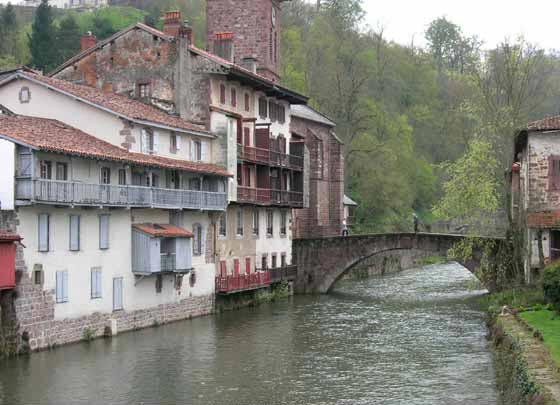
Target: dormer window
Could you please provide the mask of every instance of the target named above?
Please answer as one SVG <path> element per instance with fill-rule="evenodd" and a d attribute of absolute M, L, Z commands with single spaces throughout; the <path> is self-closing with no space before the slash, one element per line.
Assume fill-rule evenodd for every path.
<path fill-rule="evenodd" d="M 138 97 L 142 99 L 149 98 L 150 96 L 150 84 L 148 83 L 139 83 L 137 86 L 137 91 Z"/>

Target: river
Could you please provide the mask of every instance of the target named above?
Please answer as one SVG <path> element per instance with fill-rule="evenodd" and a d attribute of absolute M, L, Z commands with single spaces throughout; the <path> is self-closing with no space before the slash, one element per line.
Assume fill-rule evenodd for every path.
<path fill-rule="evenodd" d="M 476 297 L 485 292 L 472 289 L 473 278 L 463 267 L 451 264 L 406 271 L 396 274 L 359 281 L 341 281 L 331 295 L 316 297 L 297 297 L 284 301 L 121 335 L 112 339 L 78 344 L 5 361 L 0 366 L 0 404 L 99 404 L 280 405 L 358 405 L 362 404 L 405 405 L 492 405 L 497 403 L 494 371 L 482 313 L 476 306 Z"/>

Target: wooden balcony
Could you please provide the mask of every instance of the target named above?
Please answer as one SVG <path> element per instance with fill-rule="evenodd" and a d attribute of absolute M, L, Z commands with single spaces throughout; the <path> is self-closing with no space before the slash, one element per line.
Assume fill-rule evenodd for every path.
<path fill-rule="evenodd" d="M 279 283 L 283 281 L 292 281 L 296 280 L 297 276 L 297 266 L 293 265 L 291 266 L 287 266 L 278 268 L 274 268 L 269 270 L 271 277 L 270 275 L 271 284 Z"/>
<path fill-rule="evenodd" d="M 226 295 L 265 288 L 269 287 L 271 284 L 271 273 L 267 271 L 254 272 L 256 273 L 224 276 L 217 276 L 215 279 L 215 288 L 216 294 L 221 294 Z"/>
<path fill-rule="evenodd" d="M 237 187 L 238 193 L 237 202 L 261 205 L 277 205 L 298 208 L 303 207 L 303 192 L 257 188 L 239 186 Z"/>
<path fill-rule="evenodd" d="M 248 162 L 270 166 L 286 168 L 301 171 L 304 167 L 304 158 L 301 156 L 291 155 L 269 149 L 260 148 L 241 145 L 238 144 L 238 159 Z"/>
<path fill-rule="evenodd" d="M 58 205 L 81 206 L 95 206 L 178 209 L 192 209 L 214 211 L 224 211 L 227 206 L 227 193 L 156 188 L 136 186 L 123 186 L 107 185 L 37 179 L 16 179 L 16 200 L 19 205 L 28 205 L 32 203 L 40 203 Z"/>

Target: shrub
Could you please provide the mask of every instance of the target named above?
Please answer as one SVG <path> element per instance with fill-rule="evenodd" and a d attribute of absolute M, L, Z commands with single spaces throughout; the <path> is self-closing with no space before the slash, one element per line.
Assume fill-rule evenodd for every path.
<path fill-rule="evenodd" d="M 558 310 L 560 309 L 560 263 L 557 262 L 550 265 L 545 269 L 543 277 L 543 291 L 546 301 L 550 304 L 554 305 L 555 309 Z"/>

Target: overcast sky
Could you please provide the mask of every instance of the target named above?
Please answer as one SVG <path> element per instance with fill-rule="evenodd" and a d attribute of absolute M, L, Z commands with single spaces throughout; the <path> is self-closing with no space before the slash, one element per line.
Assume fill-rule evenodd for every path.
<path fill-rule="evenodd" d="M 560 12 L 560 1 L 554 0 L 533 0 L 529 1 L 511 0 L 426 0 L 422 1 L 414 0 L 392 0 L 384 1 L 364 0 L 364 5 L 368 13 L 366 22 L 374 28 L 380 24 L 385 27 L 386 37 L 400 43 L 410 43 L 414 35 L 416 44 L 424 45 L 424 33 L 428 24 L 436 18 L 444 16 L 462 27 L 464 33 L 468 35 L 476 35 L 485 42 L 485 47 L 492 47 L 498 43 L 506 37 L 515 38 L 521 33 L 531 42 L 538 44 L 546 49 L 560 49 L 560 36 L 557 29 Z"/>
<path fill-rule="evenodd" d="M 478 35 L 485 43 L 487 47 L 494 46 L 506 37 L 515 38 L 521 33 L 531 42 L 537 43 L 546 49 L 560 49 L 560 37 L 557 27 L 560 14 L 560 1 L 554 0 L 533 0 L 527 1 L 511 0 L 385 0 L 362 0 L 368 13 L 367 22 L 371 27 L 376 27 L 380 24 L 385 27 L 386 37 L 400 43 L 410 43 L 413 37 L 415 44 L 424 45 L 424 33 L 429 22 L 438 17 L 444 16 L 461 26 L 466 35 Z M 9 0 L 0 0 L 0 3 L 7 3 Z"/>

